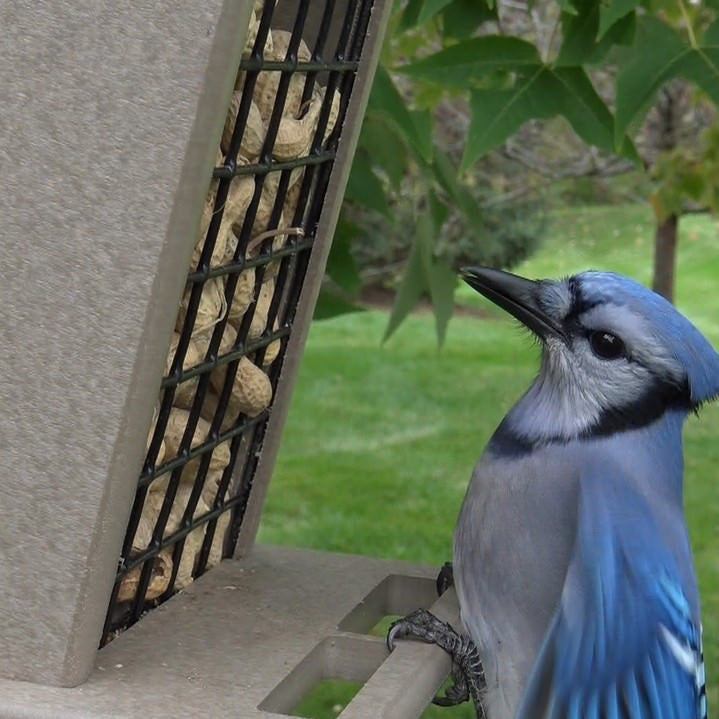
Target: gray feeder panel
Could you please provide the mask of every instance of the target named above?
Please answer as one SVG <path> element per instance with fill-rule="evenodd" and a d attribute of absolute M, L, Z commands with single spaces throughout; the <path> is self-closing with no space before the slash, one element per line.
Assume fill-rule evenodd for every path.
<path fill-rule="evenodd" d="M 140 469 L 155 398 L 185 277 L 227 102 L 243 46 L 250 3 L 216 0 L 200 3 L 79 3 L 46 0 L 30 4 L 3 3 L 0 40 L 0 86 L 2 90 L 0 154 L 5 182 L 0 201 L 3 234 L 0 261 L 0 300 L 5 316 L 0 367 L 0 463 L 5 477 L 0 484 L 0 675 L 15 679 L 70 686 L 85 680 L 92 667 Z"/>
<path fill-rule="evenodd" d="M 234 559 L 222 563 L 97 652 L 98 645 L 141 467 L 154 406 L 230 94 L 243 47 L 252 1 L 210 0 L 201 6 L 164 2 L 124 6 L 43 0 L 28 7 L 2 4 L 0 154 L 6 184 L 0 200 L 3 234 L 0 258 L 0 299 L 6 315 L 0 359 L 0 463 L 6 473 L 0 488 L 0 717 L 190 715 L 258 717 L 286 715 L 314 682 L 330 676 L 368 682 L 341 717 L 417 717 L 449 670 L 449 659 L 433 646 L 403 645 L 387 659 L 382 638 L 367 636 L 367 620 L 431 603 L 434 570 L 389 561 L 252 547 L 368 95 L 391 2 L 376 1 L 281 372 Z M 456 622 L 456 604 L 449 593 L 435 607 L 441 616 Z"/>

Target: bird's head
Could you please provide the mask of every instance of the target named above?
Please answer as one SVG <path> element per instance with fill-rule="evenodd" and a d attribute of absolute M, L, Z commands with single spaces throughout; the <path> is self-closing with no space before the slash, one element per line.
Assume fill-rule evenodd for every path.
<path fill-rule="evenodd" d="M 719 394 L 719 356 L 700 332 L 664 298 L 627 277 L 607 272 L 589 271 L 561 280 L 530 280 L 499 270 L 481 267 L 463 269 L 463 277 L 469 285 L 519 320 L 537 336 L 542 344 L 542 367 L 536 381 L 508 418 L 514 432 L 531 441 L 569 440 L 581 436 L 609 434 L 650 424 L 669 409 L 689 411 Z"/>

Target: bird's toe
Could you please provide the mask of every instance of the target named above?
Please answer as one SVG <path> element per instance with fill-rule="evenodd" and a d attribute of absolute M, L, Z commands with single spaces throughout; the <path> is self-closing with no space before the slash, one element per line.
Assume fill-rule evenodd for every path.
<path fill-rule="evenodd" d="M 446 689 L 444 697 L 435 697 L 434 703 L 444 706 L 452 706 L 472 698 L 479 718 L 484 716 L 481 705 L 480 696 L 485 684 L 484 672 L 476 647 L 471 639 L 458 633 L 450 624 L 440 619 L 425 609 L 418 609 L 406 616 L 392 623 L 387 635 L 387 645 L 391 652 L 399 638 L 414 638 L 429 643 L 436 644 L 450 655 L 453 661 L 453 669 L 452 676 L 455 684 Z"/>

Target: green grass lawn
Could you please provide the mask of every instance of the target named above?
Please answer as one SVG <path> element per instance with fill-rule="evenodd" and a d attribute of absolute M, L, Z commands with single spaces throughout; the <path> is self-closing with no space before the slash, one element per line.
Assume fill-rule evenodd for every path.
<path fill-rule="evenodd" d="M 531 381 L 537 368 L 537 347 L 527 333 L 467 288 L 458 290 L 458 302 L 487 309 L 487 319 L 459 315 L 451 320 L 445 347 L 438 352 L 431 315 L 413 314 L 384 347 L 379 344 L 388 316 L 382 311 L 369 311 L 313 324 L 260 530 L 259 541 L 440 564 L 450 558 L 453 527 L 473 465 L 498 422 Z M 534 277 L 556 277 L 589 268 L 617 270 L 646 283 L 651 273 L 652 226 L 649 210 L 639 206 L 558 212 L 540 251 L 516 271 Z M 686 503 L 702 593 L 710 705 L 719 706 L 719 492 L 715 478 L 719 455 L 719 406 L 709 406 L 689 421 L 686 432 Z M 719 346 L 719 274 L 718 223 L 698 215 L 682 220 L 676 304 Z M 331 690 L 305 708 L 305 716 L 334 717 L 346 699 Z M 471 717 L 468 706 L 454 710 L 430 709 L 425 717 Z"/>

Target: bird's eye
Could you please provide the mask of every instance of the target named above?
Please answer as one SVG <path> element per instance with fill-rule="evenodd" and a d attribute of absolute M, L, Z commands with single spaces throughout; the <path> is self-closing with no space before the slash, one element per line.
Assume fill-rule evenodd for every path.
<path fill-rule="evenodd" d="M 593 352 L 598 358 L 609 360 L 616 359 L 625 355 L 625 346 L 623 341 L 617 336 L 606 331 L 594 331 L 589 334 L 589 342 Z"/>

